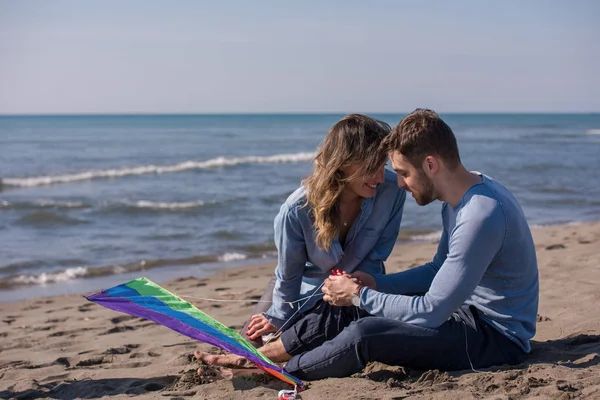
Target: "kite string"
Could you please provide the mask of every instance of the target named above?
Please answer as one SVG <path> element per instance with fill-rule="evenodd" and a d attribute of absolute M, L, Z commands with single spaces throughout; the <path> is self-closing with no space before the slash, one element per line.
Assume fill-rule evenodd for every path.
<path fill-rule="evenodd" d="M 198 300 L 202 300 L 216 302 L 242 302 L 263 303 L 273 303 L 273 301 L 264 300 L 244 299 L 218 299 L 208 298 L 195 296 L 191 296 L 179 296 L 182 298 L 186 298 Z M 294 301 L 284 301 L 283 304 L 288 304 L 293 307 L 293 304 L 301 302 L 301 301 L 309 299 L 314 296 L 318 289 L 317 289 L 313 295 L 304 297 Z M 321 296 L 324 294 L 317 294 Z"/>
<path fill-rule="evenodd" d="M 298 301 L 302 300 L 306 298 L 306 301 L 300 306 L 299 306 L 297 311 L 285 321 L 279 329 L 262 345 L 264 346 L 271 342 L 273 339 L 277 338 L 289 321 L 293 319 L 300 311 L 307 302 L 319 292 L 321 288 L 325 283 L 325 281 L 323 281 L 315 291 L 309 296 L 299 300 Z"/>

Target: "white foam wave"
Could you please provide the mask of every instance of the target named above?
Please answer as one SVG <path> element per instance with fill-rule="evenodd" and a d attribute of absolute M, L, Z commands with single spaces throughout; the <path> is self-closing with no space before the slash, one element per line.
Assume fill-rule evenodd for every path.
<path fill-rule="evenodd" d="M 77 267 L 73 268 L 69 268 L 65 270 L 52 273 L 42 273 L 38 275 L 21 275 L 14 278 L 14 282 L 20 284 L 44 284 L 67 281 L 82 277 L 87 275 L 88 271 L 87 267 Z"/>
<path fill-rule="evenodd" d="M 435 232 L 418 235 L 414 235 L 410 237 L 410 240 L 415 241 L 435 242 L 439 241 L 441 237 L 442 231 L 437 231 Z"/>
<path fill-rule="evenodd" d="M 0 201 L 0 207 L 8 208 L 11 207 L 46 207 L 50 208 L 54 207 L 61 208 L 79 208 L 86 207 L 86 203 L 80 202 L 61 201 L 47 200 L 40 200 L 35 202 L 29 203 L 13 203 L 6 201 Z"/>
<path fill-rule="evenodd" d="M 200 207 L 208 203 L 202 201 L 188 202 L 171 203 L 161 202 L 155 202 L 143 200 L 132 202 L 125 202 L 123 203 L 132 206 L 141 208 L 158 209 L 169 209 L 173 210 L 178 209 L 186 209 Z"/>
<path fill-rule="evenodd" d="M 239 253 L 226 253 L 218 257 L 219 261 L 224 262 L 228 262 L 242 260 L 247 259 L 247 256 L 243 254 Z"/>
<path fill-rule="evenodd" d="M 269 156 L 223 157 L 219 157 L 203 161 L 188 161 L 168 166 L 164 166 L 150 165 L 119 169 L 99 170 L 94 170 L 73 174 L 50 176 L 45 176 L 26 178 L 7 178 L 3 180 L 4 184 L 9 186 L 26 187 L 32 187 L 97 179 L 108 179 L 134 175 L 155 174 L 172 173 L 197 169 L 207 169 L 232 166 L 244 164 L 285 163 L 291 163 L 309 161 L 313 159 L 316 154 L 305 152 L 304 153 L 280 154 Z"/>
<path fill-rule="evenodd" d="M 47 200 L 41 200 L 35 204 L 45 207 L 51 207 L 72 208 L 79 208 L 84 207 L 87 205 L 85 203 L 81 202 L 59 201 Z"/>
<path fill-rule="evenodd" d="M 587 134 L 589 134 L 600 135 L 600 129 L 589 129 L 584 132 Z"/>

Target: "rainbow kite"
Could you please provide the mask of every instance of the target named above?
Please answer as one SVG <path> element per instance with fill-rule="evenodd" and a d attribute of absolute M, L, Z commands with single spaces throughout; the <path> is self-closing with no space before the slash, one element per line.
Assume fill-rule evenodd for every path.
<path fill-rule="evenodd" d="M 188 337 L 219 347 L 229 352 L 246 358 L 254 363 L 257 367 L 298 388 L 303 388 L 303 382 L 285 371 L 262 354 L 236 331 L 223 325 L 198 309 L 189 302 L 185 301 L 146 278 L 139 278 L 129 282 L 85 297 L 90 301 L 97 303 L 107 308 L 117 311 L 154 321 Z"/>

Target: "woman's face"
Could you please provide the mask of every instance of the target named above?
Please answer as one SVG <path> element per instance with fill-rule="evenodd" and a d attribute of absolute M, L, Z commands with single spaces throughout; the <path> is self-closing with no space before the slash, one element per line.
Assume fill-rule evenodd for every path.
<path fill-rule="evenodd" d="M 384 182 L 384 172 L 385 164 L 382 164 L 376 172 L 370 175 L 358 175 L 356 174 L 359 169 L 359 165 L 355 164 L 344 169 L 344 173 L 348 176 L 352 177 L 346 184 L 344 190 L 347 190 L 360 197 L 365 198 L 371 198 L 375 196 L 377 187 L 379 184 Z"/>

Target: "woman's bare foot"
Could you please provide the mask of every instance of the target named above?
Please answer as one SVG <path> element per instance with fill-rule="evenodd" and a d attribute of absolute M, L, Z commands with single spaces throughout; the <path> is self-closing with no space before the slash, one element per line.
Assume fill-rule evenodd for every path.
<path fill-rule="evenodd" d="M 225 367 L 230 368 L 253 368 L 253 364 L 245 358 L 234 354 L 218 355 L 213 355 L 209 353 L 201 352 L 197 350 L 194 352 L 194 356 L 198 359 L 209 365 Z"/>

